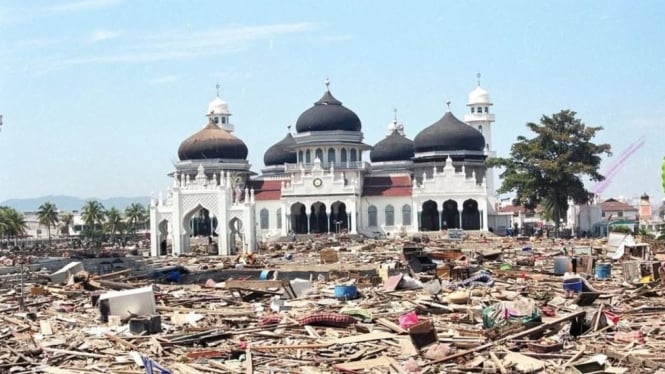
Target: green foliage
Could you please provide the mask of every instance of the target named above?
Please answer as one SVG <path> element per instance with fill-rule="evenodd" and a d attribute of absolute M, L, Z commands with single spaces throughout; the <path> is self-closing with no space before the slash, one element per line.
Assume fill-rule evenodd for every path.
<path fill-rule="evenodd" d="M 65 212 L 60 215 L 60 222 L 61 224 L 60 229 L 62 234 L 68 236 L 70 231 L 69 230 L 71 226 L 72 228 L 74 221 L 74 215 L 70 212 Z"/>
<path fill-rule="evenodd" d="M 512 144 L 510 158 L 495 158 L 487 160 L 487 166 L 505 168 L 501 175 L 502 183 L 497 192 L 502 193 L 515 192 L 514 204 L 533 209 L 540 205 L 545 216 L 549 216 L 554 221 L 557 233 L 561 219 L 565 220 L 570 198 L 578 205 L 587 202 L 590 194 L 584 187 L 582 178 L 587 177 L 592 181 L 601 181 L 605 178 L 598 172 L 602 154 L 610 155 L 610 144 L 595 144 L 591 141 L 602 127 L 589 127 L 576 118 L 576 112 L 569 110 L 563 110 L 550 116 L 542 116 L 539 123 L 527 123 L 527 127 L 536 135 L 532 138 L 518 135 L 516 143 Z"/>
<path fill-rule="evenodd" d="M 100 243 L 100 238 L 103 234 L 102 225 L 105 219 L 105 208 L 99 201 L 91 200 L 86 202 L 81 211 L 81 216 L 85 224 L 84 228 L 81 232 L 81 237 L 92 240 L 98 247 Z"/>
<path fill-rule="evenodd" d="M 663 190 L 665 193 L 665 157 L 663 158 L 662 167 L 662 184 Z"/>
<path fill-rule="evenodd" d="M 10 207 L 0 206 L 0 237 L 4 237 L 8 239 L 12 238 L 16 238 L 20 236 L 25 234 L 27 228 L 27 224 L 24 217 L 21 213 Z"/>
<path fill-rule="evenodd" d="M 617 225 L 615 226 L 610 226 L 609 231 L 610 232 L 622 233 L 627 234 L 632 234 L 634 230 L 629 227 L 621 225 Z"/>
<path fill-rule="evenodd" d="M 142 204 L 138 203 L 131 203 L 125 210 L 125 215 L 127 223 L 129 227 L 128 228 L 131 232 L 135 233 L 147 222 L 148 218 L 148 213 L 146 209 Z"/>
<path fill-rule="evenodd" d="M 56 225 L 59 220 L 59 216 L 58 211 L 54 203 L 49 202 L 45 202 L 38 208 L 37 217 L 38 215 L 39 224 L 47 227 L 48 237 L 50 244 L 51 238 L 51 234 L 50 229 Z"/>

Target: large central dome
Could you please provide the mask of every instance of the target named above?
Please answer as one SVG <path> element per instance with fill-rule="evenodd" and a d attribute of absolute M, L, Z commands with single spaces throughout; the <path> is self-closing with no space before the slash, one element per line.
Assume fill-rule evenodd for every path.
<path fill-rule="evenodd" d="M 416 153 L 444 151 L 483 151 L 485 146 L 485 140 L 483 135 L 477 130 L 456 118 L 451 112 L 446 112 L 442 118 L 433 124 L 421 131 L 414 139 L 414 148 Z"/>
<path fill-rule="evenodd" d="M 361 121 L 355 113 L 342 105 L 342 102 L 333 97 L 328 89 L 319 100 L 313 106 L 301 114 L 296 123 L 296 129 L 298 133 L 314 131 L 333 131 L 337 130 L 352 131 L 361 131 Z"/>
<path fill-rule="evenodd" d="M 248 154 L 248 150 L 244 142 L 227 131 L 221 128 L 213 122 L 211 116 L 209 123 L 201 130 L 183 141 L 178 150 L 178 156 L 181 161 L 190 160 L 213 159 L 246 159 Z"/>

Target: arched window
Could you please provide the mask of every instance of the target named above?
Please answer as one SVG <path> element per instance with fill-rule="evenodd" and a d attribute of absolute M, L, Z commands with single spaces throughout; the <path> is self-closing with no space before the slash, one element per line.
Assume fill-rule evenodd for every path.
<path fill-rule="evenodd" d="M 335 150 L 332 148 L 331 147 L 328 151 L 328 162 L 332 164 L 334 164 L 336 160 L 335 159 L 336 153 L 335 155 Z"/>
<path fill-rule="evenodd" d="M 282 210 L 280 207 L 276 212 L 276 223 L 277 229 L 281 229 L 282 227 Z"/>
<path fill-rule="evenodd" d="M 388 205 L 385 209 L 385 225 L 388 226 L 394 226 L 394 208 L 392 205 Z"/>
<path fill-rule="evenodd" d="M 483 133 L 483 129 L 482 125 L 479 125 L 478 127 L 478 131 L 481 133 Z"/>
<path fill-rule="evenodd" d="M 307 151 L 306 149 L 305 158 L 305 163 L 311 163 L 311 154 L 309 148 Z"/>
<path fill-rule="evenodd" d="M 269 212 L 266 208 L 262 208 L 260 212 L 260 228 L 263 229 L 268 229 L 269 227 Z"/>
<path fill-rule="evenodd" d="M 303 156 L 303 152 L 302 150 L 298 152 L 298 161 L 299 163 L 303 163 L 304 161 Z"/>
<path fill-rule="evenodd" d="M 488 107 L 486 105 L 484 108 L 485 113 L 489 113 Z"/>
<path fill-rule="evenodd" d="M 405 204 L 402 208 L 402 225 L 409 226 L 411 225 L 411 206 L 407 204 Z"/>
<path fill-rule="evenodd" d="M 350 161 L 355 162 L 353 161 L 357 161 L 357 153 L 356 149 L 351 149 L 350 154 Z"/>
<path fill-rule="evenodd" d="M 347 161 L 347 152 L 346 148 L 343 148 L 341 151 L 341 161 L 342 163 L 346 163 Z"/>
<path fill-rule="evenodd" d="M 477 107 L 477 111 L 478 113 L 482 113 L 482 107 Z"/>
<path fill-rule="evenodd" d="M 316 149 L 315 154 L 315 158 L 317 158 L 320 160 L 318 161 L 324 162 L 323 155 L 323 151 L 320 149 Z"/>
<path fill-rule="evenodd" d="M 472 107 L 470 108 L 471 110 L 472 115 L 475 111 L 475 107 Z"/>
<path fill-rule="evenodd" d="M 373 205 L 372 205 L 368 207 L 368 225 L 371 226 L 378 226 L 377 221 L 377 208 Z"/>

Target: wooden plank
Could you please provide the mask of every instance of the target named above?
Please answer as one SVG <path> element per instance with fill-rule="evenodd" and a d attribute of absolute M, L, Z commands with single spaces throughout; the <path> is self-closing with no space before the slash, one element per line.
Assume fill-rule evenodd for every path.
<path fill-rule="evenodd" d="M 377 340 L 392 339 L 396 338 L 395 334 L 391 333 L 383 332 L 378 332 L 374 333 L 371 333 L 352 336 L 347 337 L 335 340 L 333 343 L 339 345 L 351 344 L 356 343 L 372 341 Z"/>
<path fill-rule="evenodd" d="M 335 369 L 347 372 L 352 372 L 358 370 L 363 370 L 370 369 L 378 367 L 391 367 L 391 361 L 385 356 L 380 356 L 382 357 L 372 359 L 364 360 L 332 365 Z"/>
<path fill-rule="evenodd" d="M 227 289 L 238 289 L 259 290 L 263 290 L 271 288 L 278 289 L 282 287 L 283 285 L 282 281 L 276 280 L 277 281 L 263 280 L 228 280 L 224 282 Z"/>
<path fill-rule="evenodd" d="M 422 364 L 422 366 L 426 366 L 433 365 L 448 361 L 471 354 L 485 350 L 499 344 L 501 344 L 509 340 L 514 340 L 546 329 L 552 326 L 578 317 L 586 314 L 586 311 L 581 310 L 559 318 L 530 329 L 522 331 L 474 348 L 457 352 L 437 360 Z"/>
<path fill-rule="evenodd" d="M 246 374 L 252 374 L 254 373 L 253 362 L 251 347 L 249 345 L 246 351 L 246 366 L 247 364 L 246 370 Z"/>

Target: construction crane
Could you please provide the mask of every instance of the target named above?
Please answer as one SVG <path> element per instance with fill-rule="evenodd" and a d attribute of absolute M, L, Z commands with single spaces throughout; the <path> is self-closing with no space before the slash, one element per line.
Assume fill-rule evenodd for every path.
<path fill-rule="evenodd" d="M 625 164 L 627 160 L 645 144 L 646 140 L 646 136 L 641 136 L 638 140 L 631 144 L 627 149 L 622 152 L 612 164 L 603 174 L 606 178 L 604 180 L 599 182 L 592 188 L 592 192 L 597 195 L 602 193 L 609 185 L 614 177 L 622 168 Z"/>

